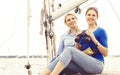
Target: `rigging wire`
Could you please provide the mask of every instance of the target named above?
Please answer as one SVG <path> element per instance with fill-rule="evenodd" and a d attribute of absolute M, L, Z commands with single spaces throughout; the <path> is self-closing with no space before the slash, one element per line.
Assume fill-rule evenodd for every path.
<path fill-rule="evenodd" d="M 120 18 L 117 13 L 110 0 L 108 0 L 109 3 L 112 9 L 119 21 L 120 23 Z"/>
<path fill-rule="evenodd" d="M 94 0 L 94 1 L 90 3 L 86 6 L 81 9 L 83 9 L 88 7 L 98 1 L 99 0 Z"/>
<path fill-rule="evenodd" d="M 108 0 L 109 3 L 114 13 L 119 21 L 120 23 L 120 18 L 115 9 L 113 5 L 110 0 Z M 120 49 L 119 48 L 112 45 L 111 46 L 115 48 L 113 49 L 116 49 L 120 51 Z"/>

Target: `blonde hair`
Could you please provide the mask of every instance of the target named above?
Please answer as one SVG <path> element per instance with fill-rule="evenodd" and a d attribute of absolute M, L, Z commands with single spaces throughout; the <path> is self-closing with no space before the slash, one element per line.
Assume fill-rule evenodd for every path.
<path fill-rule="evenodd" d="M 66 15 L 65 14 L 64 22 L 66 25 L 66 17 L 70 15 L 73 15 L 78 21 L 78 19 L 75 14 L 69 13 Z M 76 26 L 76 31 L 79 32 L 80 30 L 78 26 Z"/>
<path fill-rule="evenodd" d="M 77 19 L 79 18 L 75 17 L 77 16 L 71 13 L 70 13 L 66 15 L 65 14 L 64 23 L 66 23 L 66 17 L 70 15 L 72 15 Z"/>

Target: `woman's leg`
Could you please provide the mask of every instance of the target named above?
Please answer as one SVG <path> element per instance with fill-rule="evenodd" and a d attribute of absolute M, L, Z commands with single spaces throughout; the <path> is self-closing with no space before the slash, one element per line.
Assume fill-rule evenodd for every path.
<path fill-rule="evenodd" d="M 101 73 L 103 69 L 103 66 L 101 62 L 92 57 L 85 54 L 81 51 L 80 51 L 73 47 L 70 47 L 66 48 L 63 52 L 61 56 L 60 54 L 60 60 L 58 64 L 56 66 L 53 72 L 51 73 L 53 74 L 57 73 L 55 72 L 60 73 L 65 67 L 67 67 L 71 60 L 72 61 L 73 61 L 80 67 L 88 73 Z M 58 71 L 60 72 L 55 71 L 58 70 L 60 68 L 61 66 L 61 70 Z"/>
<path fill-rule="evenodd" d="M 56 65 L 59 60 L 60 56 L 56 57 L 55 58 L 55 59 L 51 61 L 47 67 L 48 68 L 43 69 L 40 74 L 43 75 L 48 75 L 52 72 Z M 61 74 L 61 75 L 65 73 L 64 70 L 63 70 Z M 67 69 L 68 68 L 64 69 L 67 70 Z"/>
<path fill-rule="evenodd" d="M 59 59 L 59 55 L 58 57 L 56 57 L 52 59 L 47 67 L 48 68 L 43 69 L 40 74 L 41 75 L 50 75 L 51 71 L 53 71 L 53 70 Z"/>
<path fill-rule="evenodd" d="M 73 72 L 71 73 L 75 73 L 73 74 L 78 73 L 84 73 L 82 74 L 86 73 L 82 68 L 78 66 L 75 62 L 71 61 L 67 67 L 68 68 Z"/>
<path fill-rule="evenodd" d="M 71 61 L 67 67 L 60 73 L 60 75 L 64 75 L 64 74 L 68 75 L 72 75 L 78 73 L 82 73 L 82 74 L 86 73 L 84 70 L 80 68 L 77 64 L 72 61 Z"/>
<path fill-rule="evenodd" d="M 65 67 L 64 68 L 64 64 L 61 63 L 63 62 L 58 61 L 58 62 L 55 67 L 55 64 L 54 66 L 55 68 L 53 70 L 50 75 L 58 75 L 63 71 Z M 81 72 L 80 69 L 81 70 L 80 67 L 75 64 L 76 63 L 70 62 L 67 67 L 68 68 L 69 68 L 75 72 L 77 73 L 78 72 L 80 71 L 81 73 L 83 70 Z M 62 57 L 64 59 L 66 59 L 66 57 Z M 60 59 L 61 57 L 62 55 L 60 55 Z M 79 71 L 77 70 L 79 69 Z M 69 56 L 69 55 L 68 54 L 68 56 Z"/>
<path fill-rule="evenodd" d="M 67 60 L 69 58 L 70 60 L 71 58 L 71 61 L 73 61 L 81 68 L 86 72 L 89 73 L 101 73 L 103 69 L 103 63 L 100 61 L 90 56 L 85 54 L 81 51 L 80 51 L 77 49 L 73 47 L 68 47 L 68 49 L 67 47 L 65 51 L 64 49 L 63 56 L 66 55 L 68 56 L 65 56 Z M 59 60 L 64 61 L 66 60 L 62 58 Z M 68 63 L 67 61 L 65 62 Z M 72 57 L 70 58 L 68 57 Z"/>
<path fill-rule="evenodd" d="M 59 75 L 63 70 L 65 68 L 63 64 L 59 61 L 56 65 L 54 69 L 51 73 L 50 75 Z"/>
<path fill-rule="evenodd" d="M 47 68 L 45 68 L 45 69 L 41 71 L 40 75 L 48 75 L 52 72 Z"/>

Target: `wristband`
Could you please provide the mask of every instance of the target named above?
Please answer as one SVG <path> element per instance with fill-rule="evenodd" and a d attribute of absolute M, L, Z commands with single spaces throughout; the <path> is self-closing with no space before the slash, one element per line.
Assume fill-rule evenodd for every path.
<path fill-rule="evenodd" d="M 97 47 L 101 44 L 98 42 L 98 43 L 94 45 Z"/>

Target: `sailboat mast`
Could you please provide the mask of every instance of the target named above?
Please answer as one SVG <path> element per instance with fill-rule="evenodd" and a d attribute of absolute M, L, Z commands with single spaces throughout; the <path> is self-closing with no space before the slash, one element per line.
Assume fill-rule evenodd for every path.
<path fill-rule="evenodd" d="M 31 66 L 29 62 L 29 33 L 30 21 L 30 10 L 31 12 L 30 7 L 30 0 L 27 0 L 27 65 L 25 65 L 25 66 L 28 71 L 28 75 L 31 75 L 31 69 L 30 71 Z"/>

